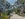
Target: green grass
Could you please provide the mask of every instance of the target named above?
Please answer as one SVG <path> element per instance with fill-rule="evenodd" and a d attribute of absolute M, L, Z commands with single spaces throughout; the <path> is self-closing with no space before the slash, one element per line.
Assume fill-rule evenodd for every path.
<path fill-rule="evenodd" d="M 6 18 L 4 19 L 9 19 L 9 14 L 8 16 L 5 14 L 3 14 L 0 16 L 4 18 L 1 19 Z"/>
<path fill-rule="evenodd" d="M 2 17 L 6 19 L 9 18 L 9 14 L 7 17 L 7 14 L 9 13 L 5 12 L 1 14 L 1 18 Z"/>

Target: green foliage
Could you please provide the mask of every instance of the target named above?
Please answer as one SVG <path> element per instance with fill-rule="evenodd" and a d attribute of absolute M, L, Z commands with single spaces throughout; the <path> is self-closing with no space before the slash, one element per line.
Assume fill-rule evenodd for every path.
<path fill-rule="evenodd" d="M 21 0 L 24 2 L 25 2 L 25 0 Z"/>
<path fill-rule="evenodd" d="M 20 9 L 20 6 L 18 6 L 15 13 L 18 14 Z"/>
<path fill-rule="evenodd" d="M 17 11 L 14 13 L 18 14 L 19 12 L 17 8 Z"/>
<path fill-rule="evenodd" d="M 8 15 L 10 15 L 10 13 L 14 12 L 12 10 L 8 10 Z"/>
<path fill-rule="evenodd" d="M 8 16 L 4 14 L 3 13 L 1 17 L 3 18 L 1 19 L 9 19 L 9 16 Z"/>
<path fill-rule="evenodd" d="M 1 14 L 2 19 L 9 19 L 9 14 L 7 17 L 8 12 L 5 12 Z"/>
<path fill-rule="evenodd" d="M 21 3 L 25 2 L 25 0 L 21 0 Z"/>

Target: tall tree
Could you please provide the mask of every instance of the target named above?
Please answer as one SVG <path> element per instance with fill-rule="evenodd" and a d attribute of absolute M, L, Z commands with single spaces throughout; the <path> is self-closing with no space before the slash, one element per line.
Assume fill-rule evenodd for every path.
<path fill-rule="evenodd" d="M 15 6 L 17 2 L 17 4 L 21 6 L 17 6 L 22 8 L 20 8 L 20 11 L 21 9 L 20 14 L 23 13 L 23 12 L 25 8 L 25 0 L 19 0 L 15 2 Z M 19 9 L 19 8 L 18 7 L 18 9 Z"/>
<path fill-rule="evenodd" d="M 10 3 L 6 1 L 6 8 L 9 8 L 10 7 Z"/>
<path fill-rule="evenodd" d="M 0 0 L 0 17 L 3 10 L 4 12 L 3 8 L 5 7 L 2 6 L 5 6 L 4 2 L 6 1 L 4 0 Z M 2 9 L 2 10 L 1 11 L 1 9 Z"/>

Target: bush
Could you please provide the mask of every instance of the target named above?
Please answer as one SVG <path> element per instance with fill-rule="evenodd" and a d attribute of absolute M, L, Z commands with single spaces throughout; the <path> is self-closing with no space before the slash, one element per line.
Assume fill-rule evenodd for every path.
<path fill-rule="evenodd" d="M 20 12 L 17 8 L 17 11 L 14 13 L 18 14 Z"/>
<path fill-rule="evenodd" d="M 12 14 L 12 10 L 8 10 L 8 14 L 9 16 L 11 12 Z"/>
<path fill-rule="evenodd" d="M 1 15 L 2 19 L 9 19 L 9 14 L 8 16 L 5 14 L 3 14 Z"/>
<path fill-rule="evenodd" d="M 2 19 L 9 19 L 9 16 L 3 16 Z"/>

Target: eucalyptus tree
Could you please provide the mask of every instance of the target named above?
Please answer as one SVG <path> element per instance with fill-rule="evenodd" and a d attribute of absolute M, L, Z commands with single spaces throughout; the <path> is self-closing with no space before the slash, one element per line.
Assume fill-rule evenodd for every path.
<path fill-rule="evenodd" d="M 20 14 L 24 12 L 22 11 L 25 11 L 25 0 L 21 0 L 19 4 L 21 4 L 21 6 L 20 11 L 21 9 Z"/>
<path fill-rule="evenodd" d="M 5 0 L 0 0 L 0 17 L 2 12 L 3 13 L 4 10 L 6 5 L 5 2 Z"/>
<path fill-rule="evenodd" d="M 21 10 L 19 13 L 23 13 L 23 11 L 25 10 L 25 0 L 17 0 L 14 5 L 16 7 L 16 5 L 18 10 Z M 17 5 L 18 5 L 18 6 Z M 23 9 L 23 10 L 22 10 Z M 21 12 L 22 11 L 22 12 Z"/>
<path fill-rule="evenodd" d="M 9 10 L 10 4 L 7 0 L 6 3 L 6 8 L 8 8 Z"/>

